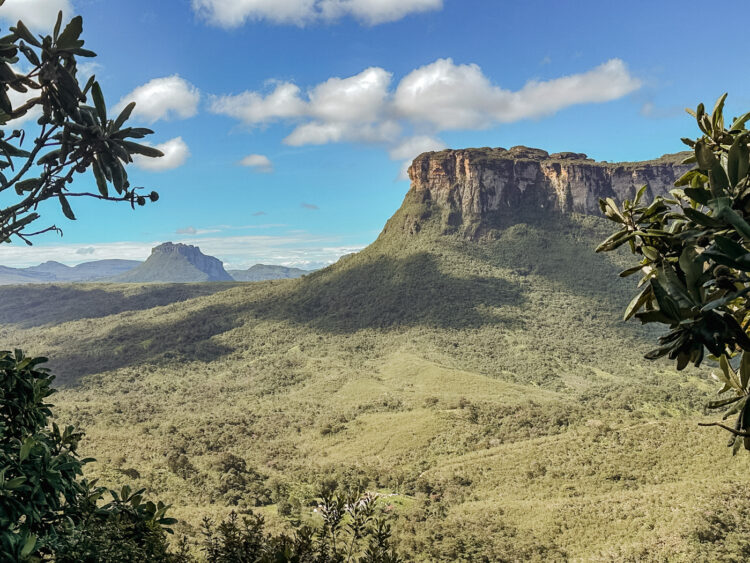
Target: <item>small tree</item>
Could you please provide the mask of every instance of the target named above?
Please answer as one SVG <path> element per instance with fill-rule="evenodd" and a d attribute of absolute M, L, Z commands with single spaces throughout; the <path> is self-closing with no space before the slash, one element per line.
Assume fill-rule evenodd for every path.
<path fill-rule="evenodd" d="M 143 500 L 143 490 L 135 491 L 126 486 L 120 491 L 108 491 L 81 477 L 83 468 L 92 459 L 81 459 L 77 453 L 77 446 L 83 434 L 70 425 L 62 430 L 54 423 L 49 424 L 52 413 L 46 399 L 55 392 L 51 385 L 55 377 L 39 366 L 45 362 L 46 358 L 26 358 L 19 349 L 13 353 L 0 351 L 0 559 L 4 561 L 37 561 L 53 557 L 55 561 L 122 561 L 135 560 L 162 561 L 169 560 L 165 535 L 176 521 L 166 516 L 167 506 Z M 107 502 L 101 502 L 106 495 L 112 498 Z"/>
<path fill-rule="evenodd" d="M 88 197 L 102 200 L 128 202 L 132 206 L 145 204 L 147 199 L 157 201 L 158 193 L 152 192 L 145 196 L 140 194 L 141 188 L 131 186 L 125 167 L 137 155 L 152 157 L 164 156 L 159 150 L 131 141 L 153 133 L 149 129 L 124 126 L 136 104 L 130 102 L 114 120 L 109 118 L 100 86 L 93 76 L 82 86 L 78 80 L 77 57 L 94 57 L 95 53 L 83 48 L 81 16 L 74 17 L 62 30 L 62 11 L 51 35 L 35 37 L 20 20 L 8 35 L 0 38 L 0 127 L 28 115 L 42 114 L 37 121 L 38 131 L 30 144 L 25 142 L 28 135 L 24 129 L 0 130 L 0 193 L 14 202 L 0 210 L 0 242 L 9 242 L 14 235 L 31 245 L 30 237 L 44 232 L 61 230 L 53 224 L 35 231 L 30 226 L 40 218 L 38 211 L 39 204 L 49 199 L 57 199 L 65 216 L 71 220 L 76 220 L 69 199 L 76 197 Z M 75 177 L 91 169 L 97 185 L 97 193 L 74 190 L 71 184 Z M 27 99 L 13 106 L 9 94 L 12 89 Z M 12 65 L 22 64 L 27 70 L 22 72 Z"/>
<path fill-rule="evenodd" d="M 639 291 L 625 310 L 625 320 L 634 317 L 643 322 L 669 325 L 670 331 L 659 339 L 659 347 L 645 355 L 648 360 L 668 356 L 681 371 L 691 363 L 700 367 L 706 350 L 721 368 L 714 376 L 721 385 L 718 399 L 707 404 L 710 409 L 727 409 L 722 420 L 737 415 L 733 427 L 717 422 L 702 425 L 719 426 L 732 434 L 729 444 L 735 453 L 742 445 L 750 451 L 750 300 L 750 156 L 750 133 L 746 127 L 750 113 L 735 119 L 726 128 L 723 115 L 726 93 L 717 102 L 710 115 L 701 103 L 694 112 L 688 109 L 703 134 L 698 140 L 682 139 L 695 153 L 684 161 L 696 165 L 677 181 L 668 198 L 656 197 L 652 202 L 644 203 L 645 185 L 632 200 L 619 205 L 610 198 L 599 201 L 603 213 L 619 226 L 619 230 L 600 245 L 596 251 L 611 251 L 626 244 L 640 260 L 620 276 L 640 274 Z"/>

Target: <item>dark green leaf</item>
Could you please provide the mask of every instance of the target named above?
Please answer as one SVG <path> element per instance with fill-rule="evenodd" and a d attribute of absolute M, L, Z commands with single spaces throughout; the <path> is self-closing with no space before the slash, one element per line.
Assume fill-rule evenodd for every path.
<path fill-rule="evenodd" d="M 64 195 L 60 194 L 58 197 L 60 201 L 61 207 L 64 214 L 67 218 L 71 220 L 75 220 L 76 218 L 67 200 Z"/>
<path fill-rule="evenodd" d="M 103 197 L 108 197 L 108 189 L 106 180 L 101 168 L 97 159 L 92 160 L 92 169 L 97 185 L 98 190 Z"/>
<path fill-rule="evenodd" d="M 107 121 L 106 105 L 104 99 L 100 86 L 98 82 L 94 82 L 91 88 L 91 93 L 100 122 L 103 125 L 105 125 Z"/>
<path fill-rule="evenodd" d="M 128 103 L 116 119 L 113 126 L 115 131 L 120 129 L 124 123 L 128 120 L 132 112 L 136 105 L 135 101 Z"/>
<path fill-rule="evenodd" d="M 57 39 L 56 43 L 57 49 L 71 49 L 80 47 L 80 43 L 79 38 L 82 32 L 82 25 L 83 21 L 81 16 L 74 16 Z"/>
<path fill-rule="evenodd" d="M 159 150 L 153 147 L 143 145 L 128 141 L 122 141 L 121 144 L 123 147 L 127 149 L 130 154 L 138 154 L 149 157 L 161 157 L 165 155 Z"/>

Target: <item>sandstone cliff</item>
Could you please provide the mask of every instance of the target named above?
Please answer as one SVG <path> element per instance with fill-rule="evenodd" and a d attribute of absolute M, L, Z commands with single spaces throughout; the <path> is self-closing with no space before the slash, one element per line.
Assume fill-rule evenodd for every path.
<path fill-rule="evenodd" d="M 641 186 L 648 184 L 647 199 L 667 193 L 674 183 L 691 166 L 680 164 L 688 153 L 666 155 L 653 161 L 616 163 L 596 162 L 583 154 L 570 152 L 550 154 L 542 150 L 519 146 L 510 149 L 492 148 L 448 150 L 423 154 L 416 158 L 408 170 L 412 185 L 406 201 L 429 206 L 420 211 L 421 217 L 404 218 L 403 228 L 408 231 L 419 230 L 421 221 L 438 210 L 442 213 L 445 228 L 460 228 L 472 235 L 483 225 L 507 222 L 517 215 L 532 212 L 557 211 L 599 215 L 598 198 L 611 197 L 620 200 L 631 198 Z"/>
<path fill-rule="evenodd" d="M 167 242 L 153 248 L 150 256 L 143 264 L 132 270 L 111 280 L 118 282 L 132 282 L 143 283 L 160 282 L 164 283 L 173 282 L 233 281 L 232 277 L 225 271 L 221 261 L 214 257 L 205 255 L 196 246 Z"/>

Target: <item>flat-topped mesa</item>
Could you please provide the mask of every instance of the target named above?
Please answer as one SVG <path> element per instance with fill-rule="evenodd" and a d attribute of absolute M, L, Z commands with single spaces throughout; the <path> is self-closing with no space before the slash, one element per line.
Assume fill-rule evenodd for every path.
<path fill-rule="evenodd" d="M 214 257 L 203 254 L 198 247 L 179 243 L 167 242 L 154 247 L 149 258 L 141 265 L 111 280 L 117 282 L 152 283 L 152 282 L 173 283 L 215 281 L 233 281 L 230 275 L 224 270 L 222 262 Z"/>
<path fill-rule="evenodd" d="M 470 227 L 487 221 L 535 210 L 554 210 L 587 214 L 600 214 L 598 203 L 600 198 L 611 197 L 619 201 L 633 197 L 640 187 L 648 184 L 646 199 L 665 194 L 673 187 L 674 182 L 691 167 L 681 163 L 688 153 L 669 154 L 652 161 L 616 163 L 597 162 L 581 153 L 566 152 L 550 154 L 540 149 L 518 146 L 510 149 L 498 148 L 464 149 L 425 153 L 415 159 L 408 171 L 412 183 L 410 193 L 419 202 L 437 204 L 446 216 L 446 225 Z"/>

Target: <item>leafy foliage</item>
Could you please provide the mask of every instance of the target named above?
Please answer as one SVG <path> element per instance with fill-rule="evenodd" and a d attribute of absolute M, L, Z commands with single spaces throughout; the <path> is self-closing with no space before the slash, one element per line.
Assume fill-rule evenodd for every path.
<path fill-rule="evenodd" d="M 10 29 L 10 34 L 0 38 L 0 126 L 13 124 L 13 120 L 41 114 L 37 121 L 39 130 L 28 149 L 23 146 L 28 133 L 24 129 L 0 130 L 0 193 L 15 190 L 15 201 L 0 211 L 0 242 L 8 242 L 14 235 L 31 245 L 29 237 L 47 231 L 60 229 L 53 225 L 37 232 L 29 231 L 30 225 L 39 219 L 38 204 L 47 200 L 57 200 L 65 216 L 72 221 L 76 218 L 69 200 L 74 197 L 89 197 L 103 200 L 129 202 L 132 207 L 159 199 L 156 192 L 140 195 L 141 188 L 131 186 L 125 165 L 133 161 L 133 155 L 152 157 L 164 156 L 158 149 L 132 141 L 153 133 L 148 129 L 125 126 L 136 104 L 128 104 L 118 116 L 109 116 L 100 85 L 93 76 L 84 84 L 79 83 L 77 59 L 94 57 L 95 53 L 83 48 L 81 16 L 76 16 L 63 28 L 61 11 L 52 35 L 36 36 L 20 21 Z M 92 193 L 71 190 L 76 175 L 92 170 L 99 192 Z M 23 95 L 26 100 L 14 106 L 8 94 L 12 90 Z M 15 65 L 25 68 L 22 72 Z"/>
<path fill-rule="evenodd" d="M 721 383 L 720 398 L 707 406 L 713 409 L 729 407 L 722 419 L 737 415 L 734 428 L 715 423 L 733 433 L 729 445 L 735 453 L 743 444 L 750 451 L 750 339 L 747 333 L 750 326 L 750 302 L 747 297 L 750 292 L 750 190 L 750 132 L 746 127 L 750 112 L 734 120 L 726 127 L 723 112 L 726 97 L 724 93 L 709 115 L 701 103 L 695 111 L 687 110 L 694 116 L 703 135 L 696 140 L 682 139 L 695 153 L 684 162 L 696 165 L 678 180 L 670 198 L 656 197 L 651 203 L 641 203 L 647 186 L 639 191 L 632 202 L 626 200 L 620 208 L 612 199 L 600 200 L 601 211 L 620 228 L 598 247 L 597 251 L 611 251 L 627 243 L 632 253 L 642 257 L 639 263 L 625 270 L 621 276 L 641 273 L 640 290 L 626 309 L 625 318 L 635 317 L 643 322 L 669 325 L 670 332 L 658 339 L 660 346 L 645 356 L 650 359 L 666 356 L 676 361 L 678 371 L 690 364 L 700 366 L 706 349 L 720 364 L 721 371 L 714 377 Z"/>
<path fill-rule="evenodd" d="M 323 522 L 317 531 L 309 526 L 298 527 L 292 537 L 282 534 L 278 536 L 267 535 L 264 531 L 264 520 L 262 516 L 251 514 L 240 521 L 234 512 L 215 529 L 209 519 L 204 519 L 203 532 L 204 538 L 203 549 L 209 563 L 269 563 L 277 561 L 326 563 L 397 563 L 401 561 L 391 543 L 391 527 L 385 518 L 376 514 L 377 495 L 356 493 L 337 496 L 328 491 L 323 496 L 318 507 Z"/>
<path fill-rule="evenodd" d="M 134 491 L 126 485 L 119 491 L 110 491 L 82 478 L 82 468 L 92 459 L 80 459 L 77 454 L 78 443 L 83 434 L 70 425 L 61 431 L 55 423 L 49 424 L 52 406 L 44 401 L 54 392 L 51 386 L 54 376 L 40 366 L 46 358 L 27 358 L 19 349 L 13 353 L 0 351 L 0 556 L 5 560 L 39 560 L 53 556 L 56 561 L 94 561 L 125 560 L 138 554 L 150 559 L 163 560 L 167 555 L 164 535 L 176 521 L 166 516 L 167 505 L 143 500 L 144 489 Z M 105 557 L 114 548 L 122 555 L 120 559 Z M 99 502 L 107 493 L 112 499 L 105 504 Z"/>

